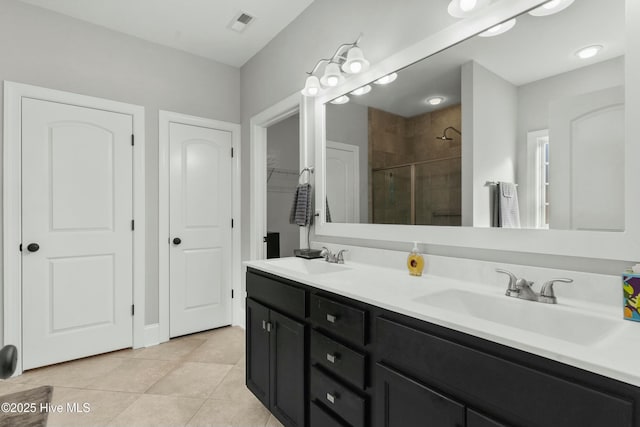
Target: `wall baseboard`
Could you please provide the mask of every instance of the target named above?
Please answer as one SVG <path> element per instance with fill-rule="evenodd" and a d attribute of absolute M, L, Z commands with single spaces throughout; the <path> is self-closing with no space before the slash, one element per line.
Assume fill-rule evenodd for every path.
<path fill-rule="evenodd" d="M 156 345 L 160 343 L 160 326 L 157 322 L 156 324 L 144 325 L 144 347 L 148 347 Z"/>

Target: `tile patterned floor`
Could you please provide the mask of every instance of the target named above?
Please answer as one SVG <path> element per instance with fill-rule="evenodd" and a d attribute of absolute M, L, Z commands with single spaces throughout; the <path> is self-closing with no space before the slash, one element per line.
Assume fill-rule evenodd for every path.
<path fill-rule="evenodd" d="M 90 403 L 89 413 L 50 413 L 47 426 L 118 426 L 135 427 L 139 426 L 168 427 L 188 426 L 261 427 L 283 427 L 245 387 L 244 331 L 237 327 L 227 327 L 178 338 L 156 346 L 137 350 L 129 349 L 33 370 L 6 381 L 0 381 L 0 395 L 26 390 L 41 385 L 54 385 L 52 404 Z"/>

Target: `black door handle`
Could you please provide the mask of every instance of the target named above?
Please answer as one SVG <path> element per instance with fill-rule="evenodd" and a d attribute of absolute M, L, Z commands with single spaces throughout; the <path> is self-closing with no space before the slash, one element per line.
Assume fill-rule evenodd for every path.
<path fill-rule="evenodd" d="M 37 252 L 40 248 L 38 244 L 36 243 L 32 243 L 27 246 L 27 250 L 30 252 Z"/>
<path fill-rule="evenodd" d="M 173 244 L 176 245 L 180 245 L 181 243 L 181 239 L 177 237 L 173 239 Z"/>

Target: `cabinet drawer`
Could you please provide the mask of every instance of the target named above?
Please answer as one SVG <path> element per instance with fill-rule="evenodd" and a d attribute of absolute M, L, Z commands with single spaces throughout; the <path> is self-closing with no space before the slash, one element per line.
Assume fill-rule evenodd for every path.
<path fill-rule="evenodd" d="M 316 295 L 311 295 L 311 320 L 318 326 L 326 330 L 355 344 L 362 346 L 366 345 L 366 312 L 332 300 Z"/>
<path fill-rule="evenodd" d="M 248 271 L 247 273 L 246 284 L 248 296 L 283 313 L 287 314 L 303 320 L 307 315 L 306 304 L 306 290 L 286 284 L 270 278 Z"/>
<path fill-rule="evenodd" d="M 323 409 L 315 402 L 311 402 L 310 407 L 310 427 L 345 427 L 346 425 L 341 422 L 337 420 Z"/>
<path fill-rule="evenodd" d="M 510 424 L 530 427 L 567 426 L 585 426 L 632 427 L 634 406 L 631 401 L 512 362 L 380 317 L 376 321 L 376 332 L 380 351 L 379 358 L 425 383 L 430 384 L 484 411 L 496 414 Z"/>
<path fill-rule="evenodd" d="M 314 329 L 311 333 L 310 348 L 310 353 L 312 361 L 322 366 L 327 370 L 337 375 L 353 384 L 361 389 L 365 389 L 365 374 L 366 364 L 365 355 L 355 351 L 329 338 Z"/>
<path fill-rule="evenodd" d="M 321 402 L 332 411 L 347 422 L 354 427 L 364 427 L 364 423 L 366 404 L 366 399 L 360 396 L 346 387 L 326 375 L 314 367 L 311 369 L 310 390 L 311 399 Z"/>
<path fill-rule="evenodd" d="M 508 427 L 507 425 L 503 424 L 470 409 L 467 409 L 467 422 L 466 427 Z"/>

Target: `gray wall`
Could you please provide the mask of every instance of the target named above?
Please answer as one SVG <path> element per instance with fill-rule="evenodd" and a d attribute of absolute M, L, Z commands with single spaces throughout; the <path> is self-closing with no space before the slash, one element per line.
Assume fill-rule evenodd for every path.
<path fill-rule="evenodd" d="M 146 117 L 146 204 L 147 213 L 146 298 L 146 324 L 158 322 L 158 110 L 161 109 L 232 122 L 240 123 L 240 73 L 238 69 L 148 42 L 13 0 L 0 0 L 0 79 L 115 100 L 144 106 Z M 2 105 L 0 105 L 0 121 L 2 118 Z"/>
<path fill-rule="evenodd" d="M 360 192 L 359 199 L 360 223 L 366 223 L 370 222 L 369 202 L 369 154 L 368 131 L 368 107 L 350 102 L 342 105 L 334 105 L 328 104 L 326 108 L 326 139 L 332 141 L 359 146 L 359 186 Z"/>
<path fill-rule="evenodd" d="M 267 172 L 270 177 L 267 184 L 267 231 L 280 233 L 280 255 L 284 257 L 293 255 L 293 250 L 300 247 L 300 227 L 289 223 L 289 219 L 293 198 L 298 181 L 298 175 L 293 175 L 278 173 L 270 173 L 271 167 L 296 173 L 300 170 L 299 164 L 300 120 L 299 113 L 267 128 L 267 151 L 268 163 Z"/>

